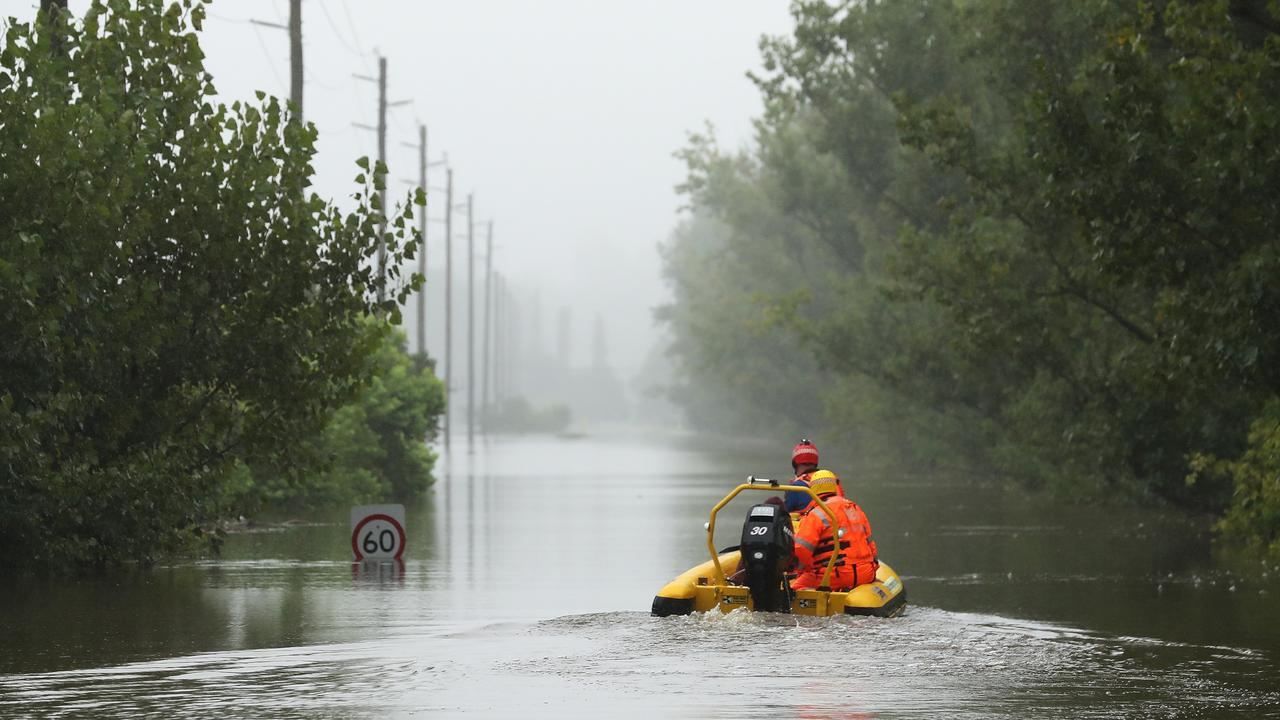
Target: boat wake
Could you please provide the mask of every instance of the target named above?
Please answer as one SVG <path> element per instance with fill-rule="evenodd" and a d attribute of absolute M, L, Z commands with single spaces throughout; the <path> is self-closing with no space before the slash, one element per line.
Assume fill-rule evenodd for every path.
<path fill-rule="evenodd" d="M 607 707 L 611 716 L 736 717 L 754 709 L 784 716 L 870 717 L 888 715 L 967 717 L 1041 717 L 1264 716 L 1280 707 L 1275 660 L 1258 651 L 1106 635 L 1048 623 L 915 607 L 896 620 L 846 616 L 814 617 L 740 611 L 660 618 L 639 611 L 570 615 L 541 621 L 424 627 L 398 637 L 359 642 L 198 654 L 102 668 L 0 677 L 0 715 L 131 717 L 152 714 L 174 717 L 311 717 L 320 714 L 366 717 L 406 716 L 425 712 L 546 717 L 597 713 Z"/>

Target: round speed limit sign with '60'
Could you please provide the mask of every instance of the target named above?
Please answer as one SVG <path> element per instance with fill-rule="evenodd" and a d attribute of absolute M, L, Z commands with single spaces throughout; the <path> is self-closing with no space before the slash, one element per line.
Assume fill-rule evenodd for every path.
<path fill-rule="evenodd" d="M 404 525 L 404 509 L 402 505 L 374 505 L 353 507 L 351 513 L 352 532 L 351 544 L 355 561 L 376 560 L 398 560 L 402 557 L 407 541 Z"/>

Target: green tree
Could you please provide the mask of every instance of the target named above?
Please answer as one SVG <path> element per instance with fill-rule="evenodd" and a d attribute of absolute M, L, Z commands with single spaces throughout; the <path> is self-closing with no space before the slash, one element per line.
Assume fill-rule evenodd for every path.
<path fill-rule="evenodd" d="M 79 22 L 9 24 L 0 58 L 0 332 L 0 546 L 7 560 L 89 563 L 148 558 L 185 545 L 218 508 L 224 471 L 234 459 L 290 467 L 302 439 L 311 437 L 368 381 L 367 357 L 378 349 L 383 330 L 369 317 L 391 317 L 416 280 L 401 284 L 395 270 L 417 247 L 404 212 L 392 215 L 388 232 L 380 238 L 377 194 L 386 169 L 362 163 L 352 211 L 345 214 L 305 189 L 310 182 L 315 126 L 293 123 L 279 101 L 259 94 L 257 103 L 216 104 L 197 35 L 206 12 L 202 4 L 95 0 Z M 380 242 L 386 244 L 395 292 L 378 304 L 373 260 Z"/>
<path fill-rule="evenodd" d="M 1001 348 L 1012 320 L 1024 317 L 1030 327 L 1058 328 L 1041 359 L 1021 358 L 1016 364 L 1054 382 L 1067 402 L 1036 402 L 1031 413 L 1059 429 L 1065 438 L 1088 438 L 1075 456 L 1094 455 L 1090 476 L 1110 473 L 1131 486 L 1186 506 L 1221 509 L 1230 486 L 1209 481 L 1189 486 L 1181 482 L 1188 452 L 1237 453 L 1249 420 L 1276 389 L 1277 295 L 1269 278 L 1276 272 L 1277 110 L 1276 99 L 1278 39 L 1274 18 L 1260 3 L 1223 1 L 1138 6 L 1110 3 L 1091 25 L 1075 61 L 1062 66 L 1038 57 L 1042 69 L 1023 93 L 1007 98 L 1016 111 L 1013 129 L 1003 147 L 983 148 L 981 127 L 965 119 L 962 107 L 945 101 L 918 104 L 909 113 L 907 141 L 968 179 L 969 196 L 962 199 L 948 231 L 932 233 L 910 247 L 904 266 L 915 286 L 941 300 L 986 347 Z M 1006 283 L 981 285 L 962 280 L 995 265 L 1020 268 Z"/>
<path fill-rule="evenodd" d="M 757 121 L 756 145 L 749 153 L 725 154 L 705 135 L 696 136 L 683 154 L 691 174 L 684 187 L 694 213 L 667 249 L 667 275 L 676 290 L 676 303 L 661 312 L 674 331 L 675 349 L 699 389 L 740 417 L 753 406 L 755 426 L 776 428 L 779 420 L 880 446 L 883 439 L 910 440 L 903 449 L 937 451 L 934 439 L 956 428 L 928 427 L 942 418 L 934 401 L 913 399 L 922 378 L 902 361 L 909 348 L 925 354 L 939 349 L 929 336 L 937 315 L 930 308 L 889 302 L 886 264 L 895 249 L 894 234 L 905 223 L 941 226 L 946 220 L 936 201 L 956 181 L 898 142 L 894 94 L 906 88 L 946 87 L 958 64 L 941 52 L 950 44 L 926 40 L 948 37 L 955 14 L 937 3 L 851 5 L 843 10 L 821 3 L 795 3 L 796 37 L 764 41 L 766 76 L 758 79 L 766 100 L 766 114 Z M 948 373 L 944 386 L 957 388 Z M 681 392 L 686 402 L 699 396 Z"/>
<path fill-rule="evenodd" d="M 779 209 L 767 190 L 771 185 L 759 175 L 762 166 L 752 158 L 725 154 L 715 147 L 708 135 L 695 136 L 683 156 L 691 171 L 686 188 L 699 210 L 679 226 L 663 250 L 665 272 L 675 292 L 675 302 L 658 310 L 658 317 L 672 329 L 673 346 L 684 381 L 670 392 L 673 399 L 687 409 L 693 422 L 701 429 L 755 431 L 784 419 L 795 432 L 806 432 L 822 412 L 817 386 L 820 377 L 809 355 L 797 349 L 798 336 L 770 324 L 767 314 L 770 298 L 803 291 L 808 284 L 803 258 L 786 254 L 786 240 L 805 229 Z"/>
<path fill-rule="evenodd" d="M 1193 456 L 1187 482 L 1192 485 L 1207 480 L 1230 483 L 1234 489 L 1231 503 L 1217 527 L 1224 535 L 1234 540 L 1260 549 L 1280 558 L 1280 399 L 1273 398 L 1250 424 L 1247 449 L 1236 459 L 1222 459 L 1203 454 Z"/>
<path fill-rule="evenodd" d="M 1258 0 L 1067 3 L 1010 0 L 796 1 L 792 36 L 765 40 L 764 108 L 754 150 L 728 159 L 695 142 L 688 189 L 694 213 L 723 223 L 714 252 L 700 267 L 722 287 L 760 287 L 745 313 L 742 293 L 698 293 L 702 276 L 667 270 L 678 291 L 669 310 L 682 357 L 731 357 L 749 325 L 774 329 L 752 342 L 788 344 L 833 377 L 825 403 L 831 420 L 858 426 L 875 419 L 865 406 L 897 402 L 899 419 L 937 435 L 995 470 L 1077 496 L 1133 497 L 1217 512 L 1234 502 L 1227 527 L 1275 537 L 1266 482 L 1265 401 L 1280 392 L 1280 296 L 1277 289 L 1280 168 L 1280 4 Z M 729 375 L 711 381 L 786 418 L 756 377 Z M 802 294 L 759 281 L 774 269 L 789 274 L 796 258 L 813 258 Z M 1249 472 L 1206 472 L 1185 483 L 1188 456 L 1247 463 Z M 696 332 L 736 313 L 749 316 L 721 333 Z"/>
<path fill-rule="evenodd" d="M 431 473 L 436 457 L 426 445 L 438 432 L 438 420 L 444 409 L 443 384 L 426 365 L 418 362 L 406 352 L 407 342 L 402 331 L 387 332 L 376 353 L 367 359 L 370 382 L 353 401 L 337 410 L 323 431 L 302 443 L 301 452 L 315 459 L 303 474 L 269 463 L 238 467 L 229 488 L 228 513 L 251 515 L 261 510 L 293 512 L 342 505 L 412 499 L 422 494 L 431 483 Z"/>

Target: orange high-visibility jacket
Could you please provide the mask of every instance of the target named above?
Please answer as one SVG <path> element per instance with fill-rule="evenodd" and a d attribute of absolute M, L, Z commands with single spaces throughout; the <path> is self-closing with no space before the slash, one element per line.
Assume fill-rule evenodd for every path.
<path fill-rule="evenodd" d="M 836 516 L 840 528 L 845 530 L 843 537 L 839 539 L 839 554 L 831 582 L 832 590 L 845 590 L 873 581 L 878 568 L 877 551 L 867 516 L 854 501 L 834 494 L 822 499 Z M 815 503 L 811 503 L 806 513 L 801 519 L 795 534 L 795 549 L 799 574 L 794 587 L 817 587 L 831 553 L 836 550 L 835 535 L 830 526 L 830 519 Z"/>

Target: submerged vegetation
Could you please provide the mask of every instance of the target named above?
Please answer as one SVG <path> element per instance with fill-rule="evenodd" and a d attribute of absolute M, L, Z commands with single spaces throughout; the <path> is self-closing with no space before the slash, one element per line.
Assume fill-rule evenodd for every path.
<path fill-rule="evenodd" d="M 312 172 L 316 127 L 295 122 L 278 100 L 260 95 L 255 103 L 218 104 L 197 37 L 205 13 L 201 3 L 94 2 L 81 20 L 10 25 L 0 59 L 0 379 L 0 563 L 95 565 L 141 560 L 200 544 L 202 528 L 226 512 L 278 502 L 288 505 L 415 493 L 425 486 L 432 459 L 422 444 L 442 406 L 439 383 L 387 336 L 399 306 L 421 279 L 399 277 L 396 271 L 418 246 L 407 221 L 422 192 L 390 216 L 385 234 L 377 197 L 386 169 L 362 164 L 349 213 L 306 191 Z M 385 246 L 390 284 L 383 300 L 375 256 Z"/>
<path fill-rule="evenodd" d="M 762 43 L 766 70 L 756 80 L 766 102 L 751 149 L 721 150 L 710 132 L 694 136 L 684 152 L 690 213 L 664 251 L 675 302 L 663 309 L 688 385 L 677 394 L 700 424 L 736 429 L 788 421 L 802 428 L 831 427 L 860 449 L 892 443 L 916 459 L 964 463 L 1077 497 L 1162 502 L 1223 517 L 1220 527 L 1232 536 L 1274 546 L 1280 533 L 1276 408 L 1280 385 L 1280 3 L 1259 1 L 1065 3 L 1013 0 L 904 0 L 833 4 L 804 0 L 794 3 L 795 34 Z"/>
<path fill-rule="evenodd" d="M 308 461 L 300 464 L 292 457 L 289 465 L 269 462 L 238 463 L 225 485 L 227 494 L 223 516 L 251 516 L 263 510 L 297 512 L 309 509 L 381 502 L 388 498 L 412 498 L 427 490 L 436 457 L 423 440 L 434 437 L 445 403 L 443 384 L 420 359 L 407 354 L 403 332 L 389 332 L 375 353 L 367 358 L 369 383 L 354 400 L 338 409 L 321 432 L 301 440 L 297 451 L 308 456 Z"/>
<path fill-rule="evenodd" d="M 502 400 L 483 415 L 482 422 L 486 432 L 499 433 L 557 433 L 566 431 L 571 421 L 572 415 L 568 406 L 561 404 L 552 405 L 547 407 L 535 408 L 528 400 L 521 396 Z"/>

